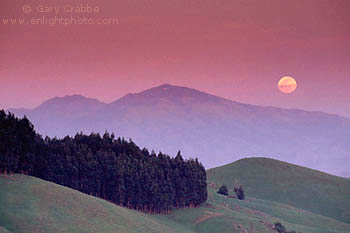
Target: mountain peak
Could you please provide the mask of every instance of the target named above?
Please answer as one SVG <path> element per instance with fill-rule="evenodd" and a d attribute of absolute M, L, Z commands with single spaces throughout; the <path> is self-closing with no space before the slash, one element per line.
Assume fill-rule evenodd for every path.
<path fill-rule="evenodd" d="M 162 90 L 181 90 L 186 89 L 194 91 L 198 91 L 197 90 L 186 87 L 173 85 L 166 83 L 164 84 L 162 84 L 162 85 L 151 88 L 144 91 L 143 92 L 153 91 Z M 141 91 L 140 93 L 142 93 Z"/>
<path fill-rule="evenodd" d="M 66 95 L 63 97 L 61 98 L 66 98 L 69 99 L 67 98 L 74 99 L 88 99 L 88 98 L 80 94 L 74 94 L 72 95 Z"/>
<path fill-rule="evenodd" d="M 154 87 L 137 93 L 128 94 L 121 98 L 113 102 L 112 105 L 120 103 L 127 104 L 135 104 L 139 105 L 142 104 L 149 105 L 153 105 L 165 101 L 169 103 L 182 104 L 213 102 L 221 101 L 226 100 L 222 98 L 194 89 L 186 87 L 181 86 L 177 86 L 165 83 L 159 86 Z"/>
<path fill-rule="evenodd" d="M 166 83 L 164 84 L 163 84 L 157 87 L 162 88 L 169 88 L 176 87 L 176 86 Z"/>
<path fill-rule="evenodd" d="M 197 102 L 202 102 L 224 100 L 223 98 L 209 94 L 199 90 L 182 86 L 178 86 L 169 84 L 165 84 L 146 90 L 137 94 L 142 95 L 147 95 L 156 97 L 161 98 L 168 98 L 169 100 L 176 101 L 183 100 L 184 98 L 189 99 L 191 99 Z"/>
<path fill-rule="evenodd" d="M 96 99 L 90 98 L 88 98 L 82 95 L 78 94 L 75 94 L 71 95 L 66 95 L 62 97 L 55 97 L 48 100 L 42 103 L 39 107 L 43 105 L 59 104 L 63 104 L 84 103 L 103 104 L 103 103 Z"/>

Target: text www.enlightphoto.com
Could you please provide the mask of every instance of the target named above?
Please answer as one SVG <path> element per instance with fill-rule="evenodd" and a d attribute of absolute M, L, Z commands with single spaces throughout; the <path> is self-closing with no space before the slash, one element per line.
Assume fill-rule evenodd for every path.
<path fill-rule="evenodd" d="M 21 12 L 25 15 L 22 17 L 7 17 L 3 16 L 0 22 L 4 25 L 43 25 L 54 26 L 61 25 L 65 26 L 74 25 L 119 25 L 119 19 L 116 17 L 97 17 L 102 11 L 99 6 L 93 6 L 88 4 L 84 4 L 74 5 L 68 4 L 60 6 L 58 5 L 46 5 L 42 4 L 36 5 L 32 5 L 26 4 L 21 7 Z"/>

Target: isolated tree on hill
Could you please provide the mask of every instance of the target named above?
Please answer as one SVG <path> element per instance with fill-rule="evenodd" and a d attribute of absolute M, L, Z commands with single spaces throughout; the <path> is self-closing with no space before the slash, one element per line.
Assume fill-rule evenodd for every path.
<path fill-rule="evenodd" d="M 274 223 L 274 229 L 279 233 L 297 233 L 294 231 L 287 231 L 285 227 L 279 222 L 275 222 L 277 223 Z"/>
<path fill-rule="evenodd" d="M 244 191 L 242 185 L 238 185 L 240 186 L 236 186 L 234 187 L 234 191 L 236 194 L 238 199 L 240 200 L 244 200 L 245 198 Z"/>
<path fill-rule="evenodd" d="M 219 193 L 219 194 L 227 196 L 228 194 L 228 189 L 226 185 L 224 183 L 219 189 L 217 193 Z"/>
<path fill-rule="evenodd" d="M 286 231 L 285 227 L 279 222 L 276 222 L 274 225 L 274 229 L 280 233 L 285 233 Z"/>

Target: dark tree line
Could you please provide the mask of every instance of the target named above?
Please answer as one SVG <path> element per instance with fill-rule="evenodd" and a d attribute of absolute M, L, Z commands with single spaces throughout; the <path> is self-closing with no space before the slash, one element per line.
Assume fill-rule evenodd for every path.
<path fill-rule="evenodd" d="M 163 213 L 169 211 L 173 208 L 179 208 L 187 206 L 197 206 L 207 200 L 206 172 L 201 163 L 196 159 L 184 160 L 179 152 L 175 158 L 162 153 L 151 153 L 146 149 L 141 149 L 131 141 L 127 141 L 121 138 L 115 138 L 113 134 L 106 133 L 102 136 L 95 134 L 85 135 L 81 133 L 77 134 L 73 137 L 68 136 L 62 139 L 42 137 L 35 133 L 33 126 L 27 118 L 19 119 L 12 114 L 0 110 L 0 173 L 19 173 L 31 175 L 75 189 L 87 194 L 102 198 L 122 206 L 150 213 Z"/>

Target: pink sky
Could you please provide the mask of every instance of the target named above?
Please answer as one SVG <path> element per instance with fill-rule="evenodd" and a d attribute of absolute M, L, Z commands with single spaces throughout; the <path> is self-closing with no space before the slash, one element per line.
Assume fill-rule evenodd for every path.
<path fill-rule="evenodd" d="M 41 0 L 23 1 L 1 0 L 0 8 L 0 108 L 21 107 L 34 107 L 49 98 L 71 94 L 80 94 L 106 102 L 110 102 L 130 92 L 136 92 L 165 83 L 190 87 L 241 102 L 262 105 L 318 110 L 350 117 L 350 1 L 346 0 L 298 0 L 290 1 L 270 0 L 266 1 L 256 0 L 173 0 L 130 0 L 126 1 L 114 0 L 78 0 L 74 1 L 60 0 L 45 1 Z M 29 5 L 35 10 L 38 5 L 62 7 L 68 4 L 77 6 L 81 3 L 99 7 L 101 12 L 93 14 L 74 13 L 76 14 L 60 13 L 58 17 L 118 18 L 119 25 L 4 25 L 3 18 L 24 18 L 55 17 L 53 13 L 34 13 L 24 14 L 21 9 L 25 5 Z M 298 90 L 290 95 L 281 94 L 276 86 L 279 78 L 285 75 L 291 75 L 298 81 Z"/>

